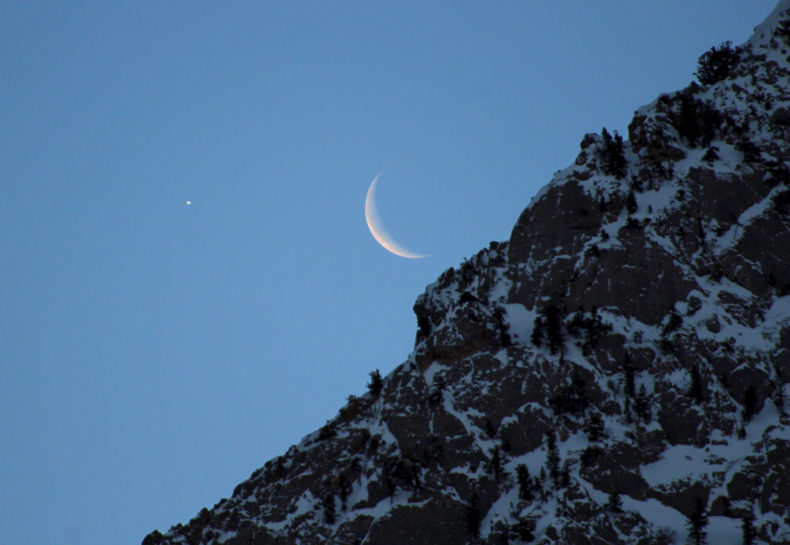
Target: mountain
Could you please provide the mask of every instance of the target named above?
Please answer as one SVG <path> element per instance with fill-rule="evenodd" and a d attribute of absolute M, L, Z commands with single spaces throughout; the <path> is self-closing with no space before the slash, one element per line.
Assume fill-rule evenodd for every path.
<path fill-rule="evenodd" d="M 790 0 L 782 1 L 746 44 L 716 46 L 700 58 L 699 83 L 661 96 L 635 113 L 626 138 L 606 132 L 584 135 L 579 156 L 536 195 L 518 220 L 508 242 L 494 243 L 429 285 L 414 305 L 418 329 L 413 354 L 382 380 L 373 374 L 368 393 L 350 399 L 326 425 L 256 471 L 228 497 L 184 524 L 146 535 L 143 545 L 405 544 L 667 544 L 691 539 L 697 543 L 790 543 L 790 420 L 787 414 L 790 367 Z"/>

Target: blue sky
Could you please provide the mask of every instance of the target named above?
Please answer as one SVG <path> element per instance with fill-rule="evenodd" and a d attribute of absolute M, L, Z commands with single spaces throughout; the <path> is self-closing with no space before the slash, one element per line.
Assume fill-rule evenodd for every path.
<path fill-rule="evenodd" d="M 523 207 L 554 172 L 573 162 L 583 135 L 605 127 L 624 133 L 634 109 L 692 81 L 698 55 L 727 38 L 742 43 L 775 5 L 774 0 L 650 2 L 48 2 L 5 2 L 0 5 L 0 431 L 0 526 L 8 543 L 43 544 L 138 543 L 150 530 L 185 521 L 231 492 L 251 472 L 333 416 L 349 394 L 362 394 L 371 369 L 389 372 L 409 355 L 417 328 L 411 305 L 429 282 L 494 240 L 505 240 Z M 382 221 L 401 245 L 431 257 L 410 261 L 385 252 L 369 234 L 362 214 L 367 186 L 383 170 L 377 197 Z"/>

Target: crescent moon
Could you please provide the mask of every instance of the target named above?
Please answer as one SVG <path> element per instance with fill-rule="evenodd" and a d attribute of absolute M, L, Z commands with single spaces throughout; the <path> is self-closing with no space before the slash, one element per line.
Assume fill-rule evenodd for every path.
<path fill-rule="evenodd" d="M 384 227 L 379 218 L 378 212 L 375 203 L 375 192 L 376 186 L 381 174 L 380 172 L 373 180 L 368 189 L 365 202 L 365 216 L 368 228 L 375 239 L 380 245 L 390 252 L 401 257 L 414 259 L 426 257 L 428 255 L 418 254 L 410 251 L 404 248 L 397 243 Z"/>

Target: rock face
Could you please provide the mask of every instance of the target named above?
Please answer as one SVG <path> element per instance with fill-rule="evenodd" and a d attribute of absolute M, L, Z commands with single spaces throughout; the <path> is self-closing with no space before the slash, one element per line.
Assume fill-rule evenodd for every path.
<path fill-rule="evenodd" d="M 756 543 L 790 543 L 790 386 L 790 8 L 790 0 L 783 0 L 747 43 L 739 47 L 720 80 L 666 94 L 636 112 L 626 141 L 607 133 L 585 136 L 579 156 L 538 194 L 518 219 L 509 241 L 492 244 L 459 267 L 449 269 L 415 301 L 418 329 L 414 353 L 383 380 L 383 386 L 350 400 L 329 423 L 253 473 L 227 498 L 184 525 L 147 535 L 142 544 L 376 544 L 662 544 L 684 541 L 695 519 L 713 543 L 740 543 L 743 524 L 751 524 Z"/>

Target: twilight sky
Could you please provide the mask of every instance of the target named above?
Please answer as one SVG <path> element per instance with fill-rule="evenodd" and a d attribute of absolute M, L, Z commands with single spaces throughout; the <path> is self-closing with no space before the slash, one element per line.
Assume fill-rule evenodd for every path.
<path fill-rule="evenodd" d="M 573 162 L 584 134 L 606 127 L 624 133 L 634 109 L 691 82 L 699 54 L 723 41 L 743 42 L 774 6 L 775 0 L 638 1 L 362 2 L 8 1 L 0 4 L 0 322 L 0 525 L 3 542 L 27 545 L 137 543 L 155 527 L 163 531 L 230 495 L 237 482 L 335 415 L 349 394 L 363 394 L 370 369 L 388 373 L 409 355 L 416 333 L 412 302 L 442 272 L 495 240 L 506 240 L 520 212 L 553 173 Z M 369 233 L 362 213 L 368 184 L 382 171 L 376 198 L 382 221 L 400 245 L 431 257 L 409 261 L 386 252 Z"/>

